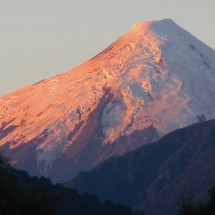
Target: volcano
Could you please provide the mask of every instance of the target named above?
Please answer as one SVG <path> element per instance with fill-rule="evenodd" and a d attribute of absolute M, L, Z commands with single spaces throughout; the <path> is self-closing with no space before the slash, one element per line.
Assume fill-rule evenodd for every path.
<path fill-rule="evenodd" d="M 163 20 L 137 23 L 125 34 L 101 53 L 79 66 L 67 72 L 24 88 L 0 98 L 0 152 L 10 158 L 13 166 L 20 169 L 26 170 L 32 175 L 42 175 L 50 177 L 53 181 L 58 182 L 73 178 L 81 171 L 91 169 L 99 163 L 113 155 L 121 155 L 140 146 L 154 141 L 173 130 L 187 126 L 197 122 L 215 118 L 215 51 L 204 44 L 172 21 L 173 20 Z"/>

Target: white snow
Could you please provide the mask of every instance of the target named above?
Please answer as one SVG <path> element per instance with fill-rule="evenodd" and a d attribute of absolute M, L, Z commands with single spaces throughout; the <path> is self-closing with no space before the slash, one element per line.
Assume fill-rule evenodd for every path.
<path fill-rule="evenodd" d="M 9 95 L 0 98 L 0 123 L 12 121 L 14 125 L 20 125 L 17 129 L 0 140 L 0 147 L 9 141 L 14 140 L 15 144 L 10 144 L 10 149 L 16 148 L 39 135 L 47 129 L 49 134 L 42 144 L 36 146 L 38 166 L 41 172 L 47 175 L 56 159 L 66 153 L 68 147 L 74 143 L 85 132 L 84 127 L 87 123 L 90 115 L 97 108 L 107 92 L 113 96 L 103 109 L 102 117 L 94 120 L 100 120 L 104 137 L 102 144 L 110 144 L 123 135 L 128 135 L 137 130 L 141 130 L 152 125 L 157 129 L 159 137 L 178 128 L 185 127 L 198 121 L 200 116 L 204 116 L 207 120 L 215 118 L 215 51 L 207 46 L 170 20 L 157 21 L 137 23 L 111 46 L 101 53 L 87 62 L 68 72 L 25 88 Z M 68 140 L 68 134 L 74 132 L 72 138 Z M 75 130 L 79 124 L 81 129 Z"/>

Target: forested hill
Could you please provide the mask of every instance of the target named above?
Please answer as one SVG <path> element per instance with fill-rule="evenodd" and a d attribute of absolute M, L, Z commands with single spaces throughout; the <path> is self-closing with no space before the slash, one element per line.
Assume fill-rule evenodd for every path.
<path fill-rule="evenodd" d="M 109 201 L 105 201 L 104 203 L 99 202 L 95 196 L 86 194 L 80 195 L 74 190 L 67 188 L 60 184 L 53 185 L 49 179 L 42 177 L 40 179 L 36 177 L 30 177 L 26 172 L 22 171 L 16 170 L 10 167 L 6 159 L 0 155 L 0 214 L 3 215 L 135 215 L 128 207 L 124 207 L 119 204 L 115 204 Z"/>

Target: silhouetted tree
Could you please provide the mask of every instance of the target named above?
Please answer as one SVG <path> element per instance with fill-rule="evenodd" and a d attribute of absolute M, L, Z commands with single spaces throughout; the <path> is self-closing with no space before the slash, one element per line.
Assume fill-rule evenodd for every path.
<path fill-rule="evenodd" d="M 8 160 L 4 157 L 0 155 L 0 214 L 5 215 L 53 215 L 57 214 L 62 215 L 134 215 L 130 208 L 126 207 L 110 202 L 102 203 L 98 201 L 96 197 L 89 194 L 80 195 L 74 190 L 69 188 L 65 188 L 62 184 L 53 185 L 49 179 L 44 177 L 39 178 L 35 177 L 30 177 L 26 172 L 14 169 L 10 167 Z"/>
<path fill-rule="evenodd" d="M 185 188 L 182 192 L 180 201 L 178 205 L 179 205 L 179 208 L 178 215 L 194 215 L 194 202 L 193 197 L 194 199 L 194 194 L 193 190 L 189 188 Z"/>
<path fill-rule="evenodd" d="M 215 215 L 215 186 L 209 190 L 209 200 L 205 203 L 201 203 L 195 204 L 193 200 L 193 191 L 191 190 L 185 190 L 182 194 L 181 201 L 179 205 L 179 208 L 178 215 Z"/>

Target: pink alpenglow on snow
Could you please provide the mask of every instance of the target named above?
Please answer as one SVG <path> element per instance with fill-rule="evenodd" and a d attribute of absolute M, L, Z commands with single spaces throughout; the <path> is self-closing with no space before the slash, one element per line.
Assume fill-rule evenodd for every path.
<path fill-rule="evenodd" d="M 26 170 L 33 175 L 42 175 L 49 176 L 54 181 L 61 181 L 70 179 L 81 171 L 90 169 L 100 162 L 113 155 L 119 155 L 136 148 L 144 144 L 152 142 L 169 132 L 192 124 L 196 122 L 215 118 L 215 51 L 210 48 L 178 26 L 171 20 L 162 20 L 147 22 L 137 23 L 124 35 L 102 52 L 93 58 L 72 70 L 54 77 L 24 88 L 0 98 L 0 151 L 11 158 L 14 167 Z"/>

